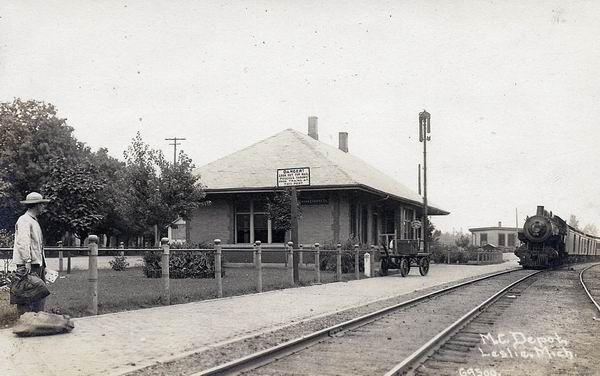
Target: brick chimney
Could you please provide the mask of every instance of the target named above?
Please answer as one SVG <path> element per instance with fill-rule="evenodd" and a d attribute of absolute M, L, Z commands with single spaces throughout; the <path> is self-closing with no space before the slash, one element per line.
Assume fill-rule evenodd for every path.
<path fill-rule="evenodd" d="M 313 138 L 313 139 L 318 140 L 318 118 L 315 116 L 312 116 L 308 117 L 308 135 Z"/>
<path fill-rule="evenodd" d="M 347 153 L 348 151 L 348 133 L 346 132 L 339 132 L 339 149 Z"/>

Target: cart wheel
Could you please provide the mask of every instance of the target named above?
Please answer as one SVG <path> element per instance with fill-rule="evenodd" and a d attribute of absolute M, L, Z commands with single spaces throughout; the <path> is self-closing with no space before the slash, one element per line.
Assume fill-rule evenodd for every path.
<path fill-rule="evenodd" d="M 402 258 L 400 262 L 400 272 L 402 277 L 406 277 L 409 274 L 410 270 L 410 263 L 408 259 L 406 258 Z"/>
<path fill-rule="evenodd" d="M 419 264 L 419 271 L 422 276 L 428 275 L 427 274 L 429 270 L 429 261 L 428 257 L 424 257 L 420 259 Z"/>
<path fill-rule="evenodd" d="M 383 257 L 381 260 L 380 269 L 380 275 L 384 276 L 388 275 L 389 263 L 389 262 L 387 257 Z"/>

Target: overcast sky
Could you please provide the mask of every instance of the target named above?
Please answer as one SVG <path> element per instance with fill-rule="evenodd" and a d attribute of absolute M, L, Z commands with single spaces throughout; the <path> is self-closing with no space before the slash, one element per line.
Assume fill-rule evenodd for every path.
<path fill-rule="evenodd" d="M 521 226 L 526 215 L 535 213 L 536 205 L 544 205 L 567 220 L 570 214 L 577 215 L 582 225 L 593 223 L 600 227 L 600 1 L 198 1 L 0 1 L 0 101 L 10 101 L 15 97 L 52 102 L 75 130 L 75 136 L 93 148 L 106 147 L 118 159 L 138 130 L 146 143 L 171 155 L 168 137 L 185 137 L 182 146 L 198 167 L 291 127 L 306 133 L 308 116 L 318 116 L 320 140 L 336 146 L 338 131 L 349 131 L 349 151 L 417 191 L 417 165 L 422 162 L 422 144 L 418 142 L 417 114 L 424 109 L 431 113 L 432 139 L 428 146 L 428 194 L 430 202 L 452 213 L 432 220 L 443 231 L 498 225 L 514 226 L 516 208 Z"/>

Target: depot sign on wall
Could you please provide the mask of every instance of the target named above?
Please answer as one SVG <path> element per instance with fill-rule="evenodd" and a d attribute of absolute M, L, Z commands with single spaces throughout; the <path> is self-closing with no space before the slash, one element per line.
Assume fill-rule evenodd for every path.
<path fill-rule="evenodd" d="M 310 167 L 303 167 L 301 168 L 295 168 L 277 169 L 277 187 L 298 186 L 310 186 Z"/>

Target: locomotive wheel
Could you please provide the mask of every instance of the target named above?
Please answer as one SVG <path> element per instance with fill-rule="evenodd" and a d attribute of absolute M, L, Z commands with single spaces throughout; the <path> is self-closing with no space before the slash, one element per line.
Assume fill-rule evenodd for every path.
<path fill-rule="evenodd" d="M 384 276 L 388 275 L 389 263 L 388 259 L 389 258 L 385 257 L 381 259 L 380 269 L 380 273 L 383 277 Z"/>
<path fill-rule="evenodd" d="M 410 263 L 408 259 L 404 258 L 402 258 L 400 262 L 400 272 L 402 277 L 406 277 L 409 274 L 410 270 Z"/>
<path fill-rule="evenodd" d="M 420 259 L 419 264 L 419 271 L 422 276 L 428 275 L 427 274 L 429 270 L 429 259 L 426 257 L 424 257 Z"/>

